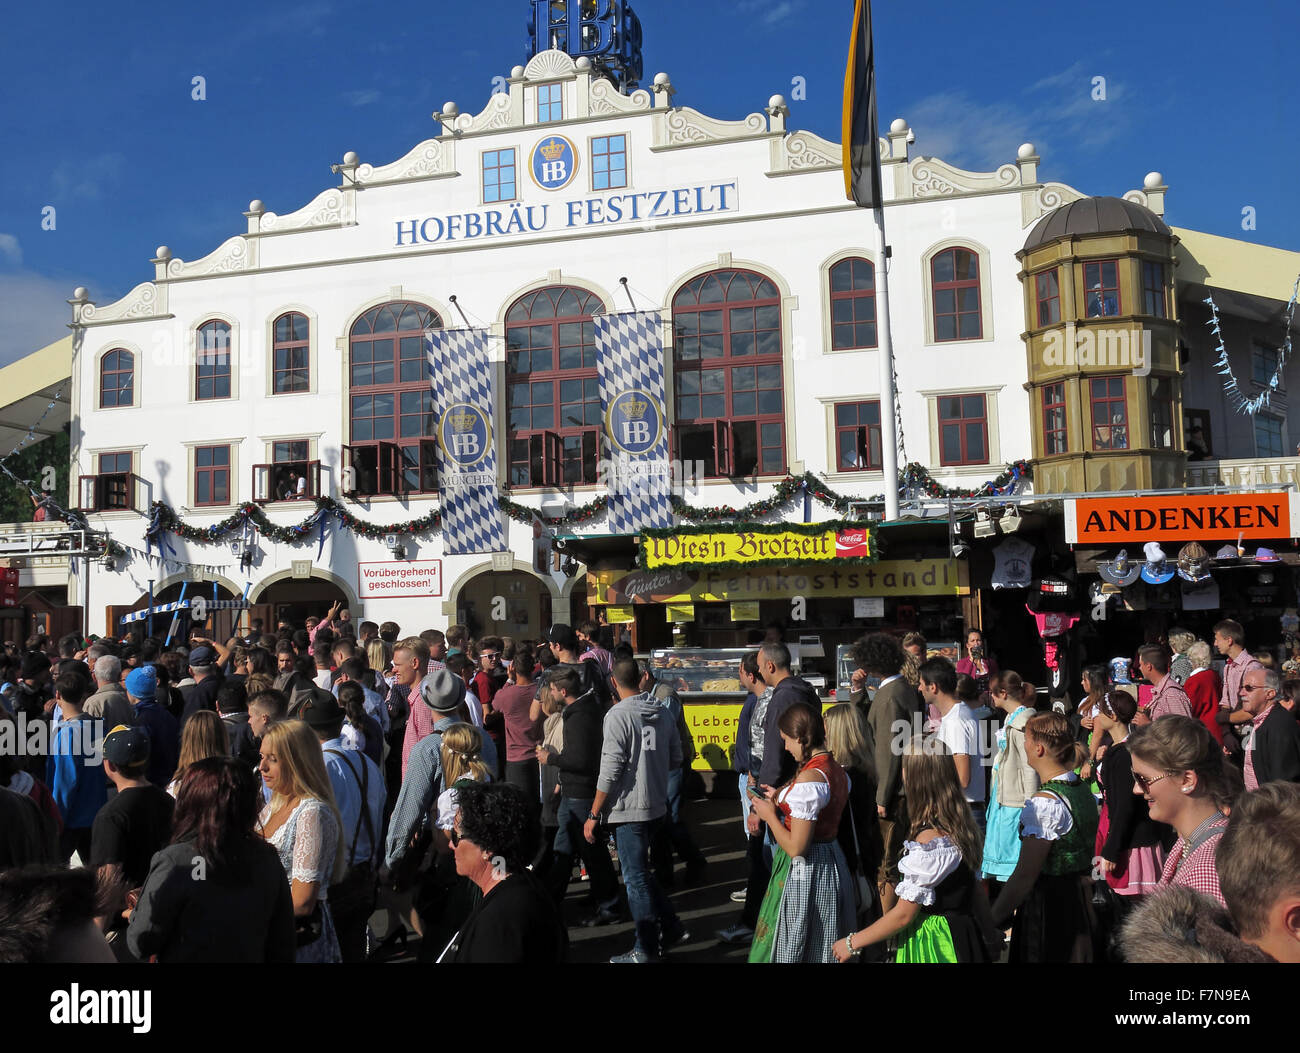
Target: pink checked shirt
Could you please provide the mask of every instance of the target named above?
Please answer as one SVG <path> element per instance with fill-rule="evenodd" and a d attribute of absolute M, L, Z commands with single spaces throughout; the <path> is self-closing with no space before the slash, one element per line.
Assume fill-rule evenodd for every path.
<path fill-rule="evenodd" d="M 1215 851 L 1227 824 L 1227 817 L 1219 813 L 1205 821 L 1213 829 L 1208 837 L 1198 845 L 1192 853 L 1184 858 L 1184 851 L 1188 842 L 1181 839 L 1174 846 L 1165 862 L 1159 887 L 1163 888 L 1172 885 L 1186 887 L 1213 898 L 1226 907 L 1221 891 L 1215 860 Z M 1203 830 L 1202 826 L 1193 835 L 1193 841 Z"/>
<path fill-rule="evenodd" d="M 1182 687 L 1167 674 L 1153 689 L 1147 712 L 1152 721 L 1168 715 L 1181 715 L 1193 717 L 1190 701 Z"/>
<path fill-rule="evenodd" d="M 1243 773 L 1245 786 L 1249 792 L 1258 789 L 1260 784 L 1255 772 L 1254 761 L 1254 739 L 1259 727 L 1277 703 L 1273 702 L 1251 720 L 1251 728 L 1248 739 L 1244 744 L 1245 758 Z"/>
<path fill-rule="evenodd" d="M 1225 665 L 1223 683 L 1223 695 L 1220 703 L 1221 707 L 1232 710 L 1237 708 L 1240 702 L 1240 691 L 1246 674 L 1252 666 L 1259 667 L 1259 662 L 1244 649 L 1234 659 L 1230 659 Z"/>
<path fill-rule="evenodd" d="M 411 686 L 409 697 L 409 713 L 403 741 L 402 758 L 402 775 L 405 777 L 409 756 L 415 745 L 432 732 L 437 719 L 430 708 L 424 701 L 420 692 L 420 681 Z"/>

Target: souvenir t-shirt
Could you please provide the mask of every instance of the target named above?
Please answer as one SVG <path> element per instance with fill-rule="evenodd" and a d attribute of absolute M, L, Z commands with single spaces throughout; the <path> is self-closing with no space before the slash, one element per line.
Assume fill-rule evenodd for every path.
<path fill-rule="evenodd" d="M 1034 546 L 1021 538 L 1011 537 L 1002 542 L 993 552 L 995 562 L 991 583 L 993 589 L 1014 588 L 1027 588 L 1032 580 L 1031 566 Z"/>

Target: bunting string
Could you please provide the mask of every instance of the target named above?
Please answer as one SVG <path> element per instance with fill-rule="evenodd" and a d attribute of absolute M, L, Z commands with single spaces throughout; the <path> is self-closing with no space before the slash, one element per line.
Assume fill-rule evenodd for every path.
<path fill-rule="evenodd" d="M 1254 416 L 1270 405 L 1271 399 L 1281 384 L 1292 350 L 1292 326 L 1298 295 L 1300 291 L 1300 276 L 1298 276 L 1285 313 L 1285 337 L 1279 353 L 1276 369 L 1260 394 L 1252 398 L 1247 398 L 1240 386 L 1230 363 L 1220 322 L 1218 308 L 1212 295 L 1204 301 L 1211 309 L 1211 318 L 1207 324 L 1217 339 L 1218 357 L 1214 364 L 1215 371 L 1225 378 L 1223 382 L 1225 396 L 1237 413 Z"/>

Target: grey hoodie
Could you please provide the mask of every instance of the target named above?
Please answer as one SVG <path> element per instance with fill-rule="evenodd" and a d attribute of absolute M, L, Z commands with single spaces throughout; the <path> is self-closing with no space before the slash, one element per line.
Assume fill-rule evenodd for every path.
<path fill-rule="evenodd" d="M 682 750 L 677 728 L 658 700 L 647 692 L 623 699 L 606 713 L 603 723 L 603 742 L 597 788 L 608 795 L 607 819 L 611 824 L 648 821 L 663 817 L 667 807 L 668 774 L 682 764 Z"/>

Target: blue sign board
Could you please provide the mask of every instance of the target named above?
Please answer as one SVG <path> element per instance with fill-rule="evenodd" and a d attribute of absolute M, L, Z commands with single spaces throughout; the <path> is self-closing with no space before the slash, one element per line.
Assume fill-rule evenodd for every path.
<path fill-rule="evenodd" d="M 528 55 L 530 59 L 540 52 L 553 49 L 565 52 L 574 58 L 587 57 L 598 68 L 611 75 L 620 88 L 630 91 L 637 87 L 643 72 L 641 49 L 642 33 L 639 20 L 626 0 L 532 0 L 533 13 L 529 26 Z"/>

